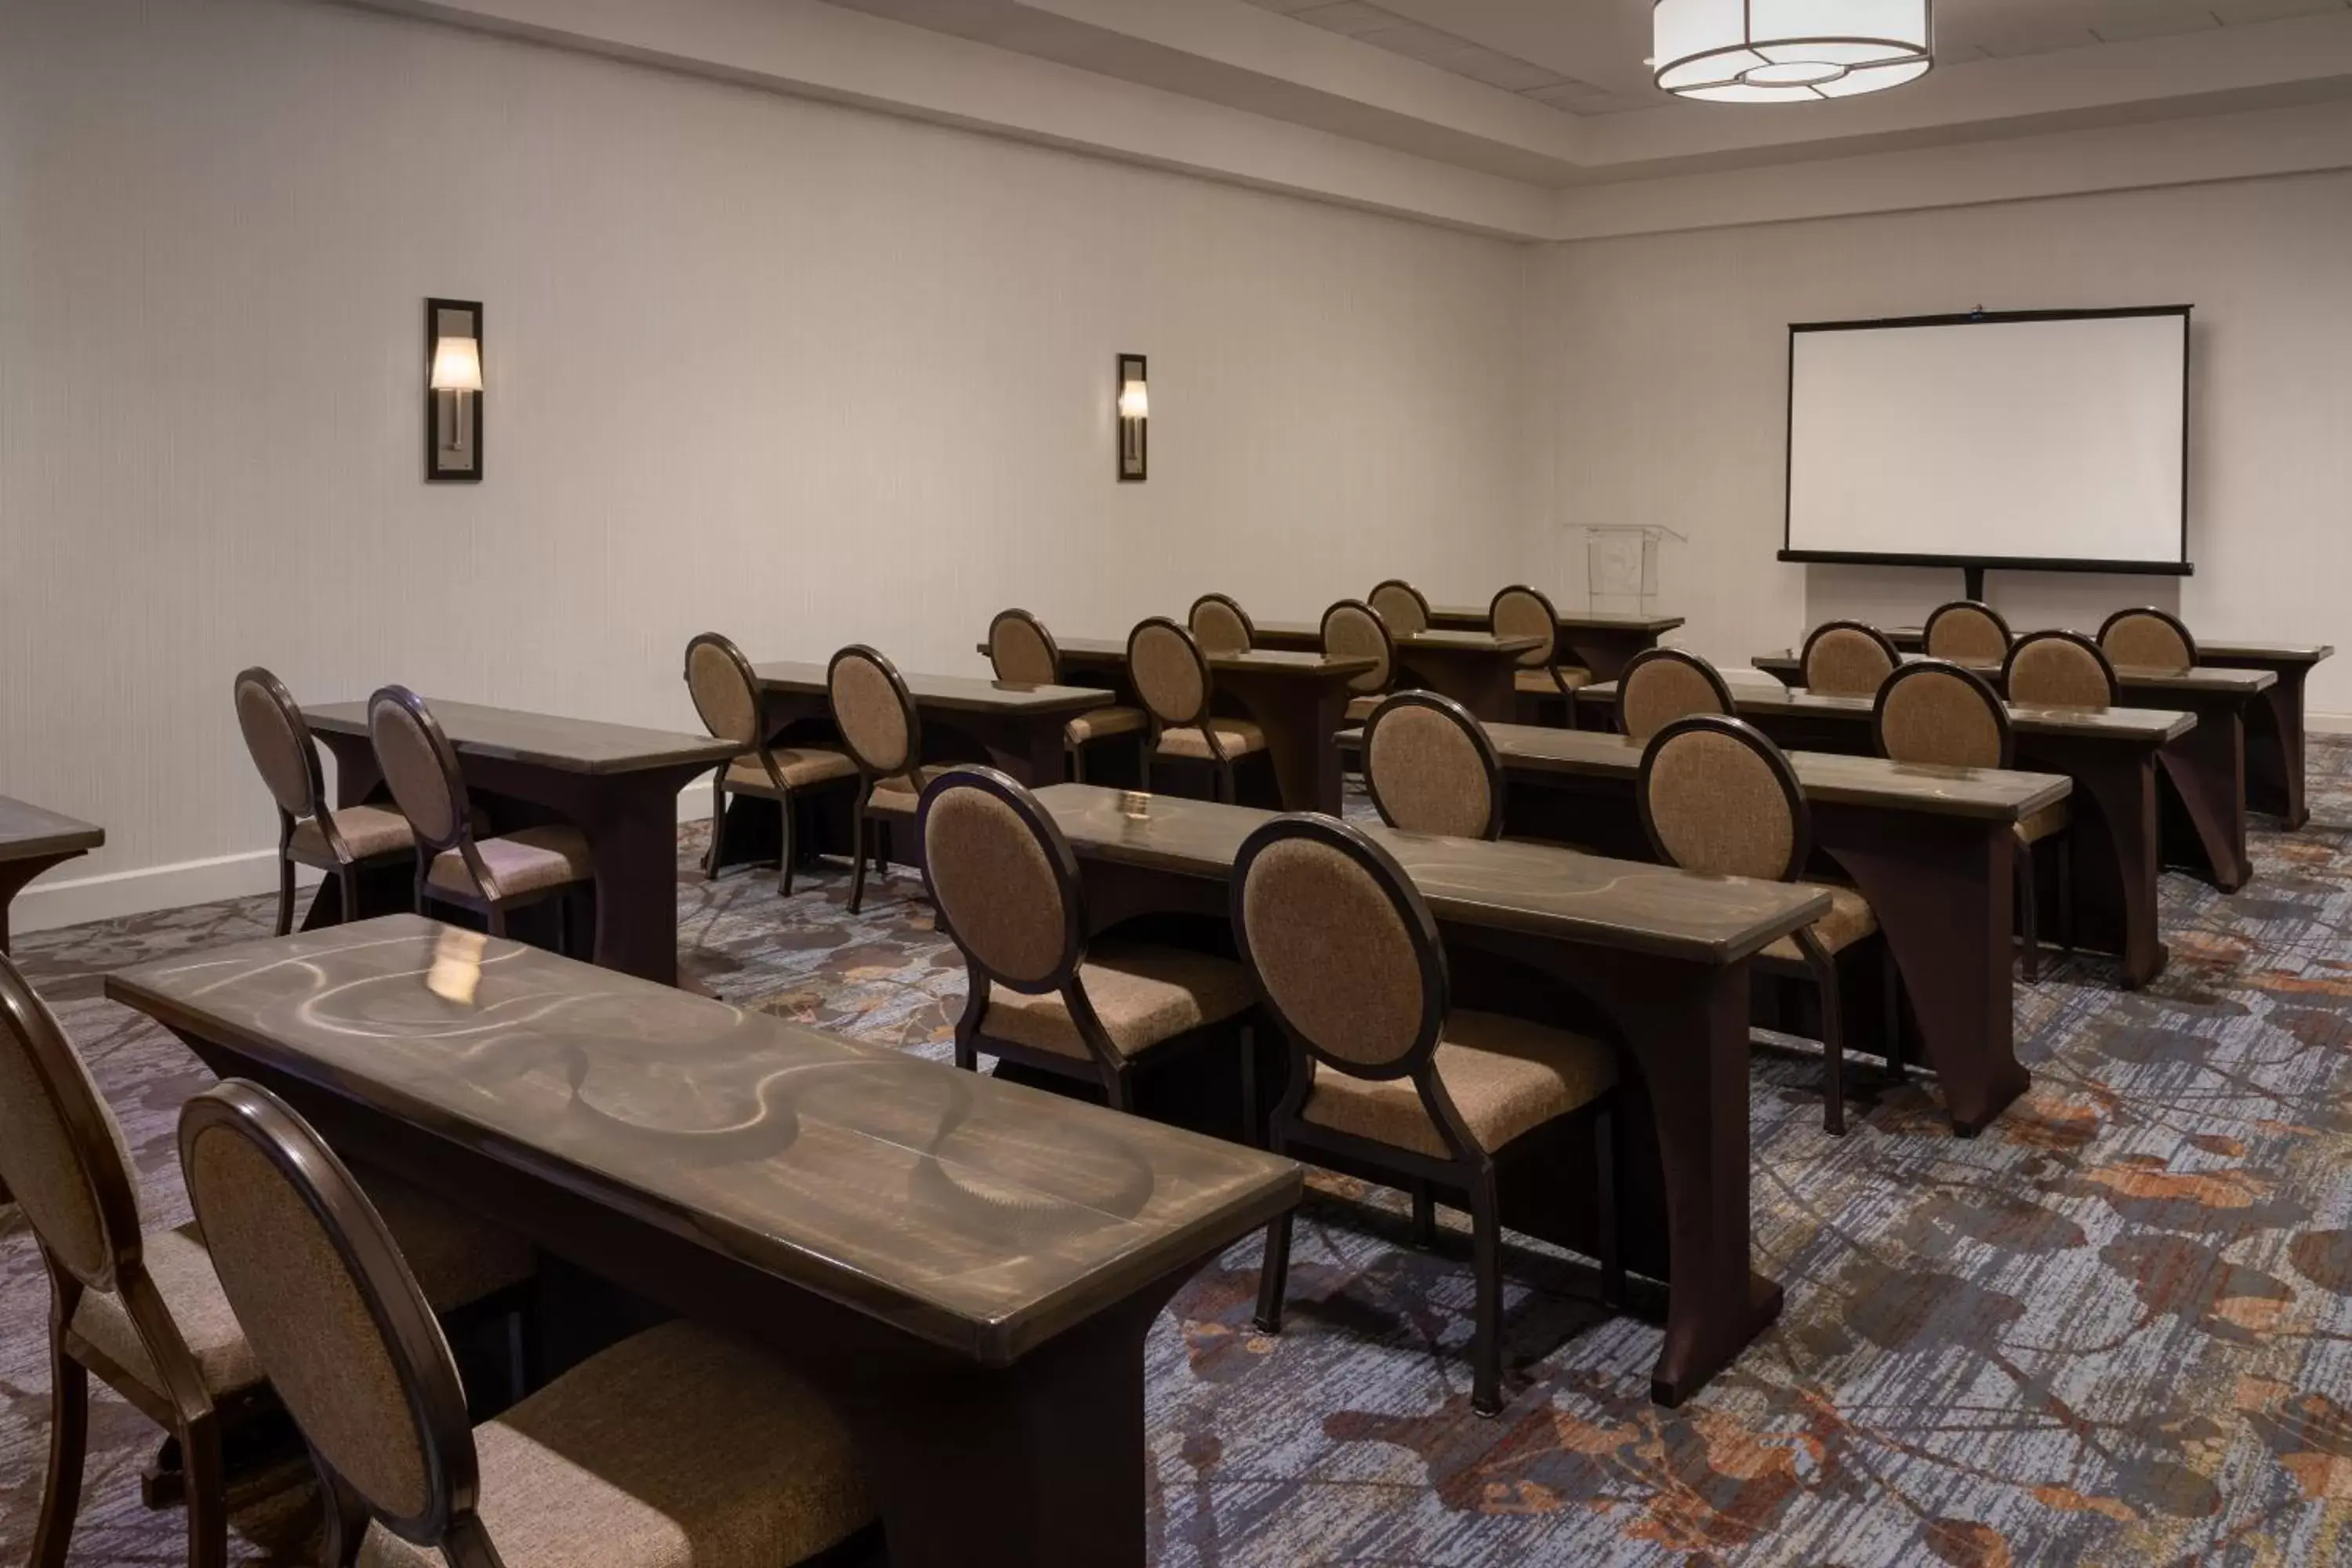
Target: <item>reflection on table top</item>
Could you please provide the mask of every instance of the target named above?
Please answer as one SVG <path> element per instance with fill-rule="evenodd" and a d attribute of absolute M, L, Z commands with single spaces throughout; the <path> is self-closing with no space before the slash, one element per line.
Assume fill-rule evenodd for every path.
<path fill-rule="evenodd" d="M 512 1164 L 546 1173 L 605 1203 L 981 1362 L 997 1365 L 1297 1200 L 1302 1176 L 1291 1161 L 816 1031 L 813 1028 L 405 914 L 151 963 L 109 976 L 107 994 L 166 1023 Z"/>
<path fill-rule="evenodd" d="M 1614 630 L 1660 635 L 1685 626 L 1685 617 L 1616 612 L 1572 611 L 1555 605 L 1558 625 L 1564 629 Z M 1431 605 L 1433 622 L 1449 626 L 1475 623 L 1482 626 L 1490 624 L 1489 605 Z"/>
<path fill-rule="evenodd" d="M 1335 657 L 1318 652 L 1255 648 L 1238 652 L 1203 652 L 1212 669 L 1220 672 L 1286 674 L 1298 676 L 1343 678 L 1371 669 L 1376 661 L 1369 658 Z M 1126 663 L 1128 643 L 1123 639 L 1075 637 L 1056 639 L 1056 647 L 1064 657 L 1092 664 Z M 977 650 L 984 657 L 989 654 L 989 645 L 981 643 Z"/>
<path fill-rule="evenodd" d="M 740 754 L 740 746 L 715 737 L 660 731 L 427 698 L 427 705 L 460 756 L 473 755 L 587 774 L 612 774 L 678 765 L 708 765 Z M 369 732 L 365 702 L 353 701 L 303 707 L 304 717 L 314 731 L 365 738 Z"/>
<path fill-rule="evenodd" d="M 2159 744 L 2190 731 L 2198 722 L 2194 714 L 2166 710 L 2126 708 L 2096 709 L 2007 704 L 2007 710 L 2017 733 L 2126 741 L 2147 744 Z M 1731 679 L 1734 671 L 1725 671 L 1727 685 L 1741 714 L 1838 718 L 1868 723 L 1875 704 L 1871 697 L 1826 695 L 1780 686 L 1778 682 L 1753 676 L 1745 680 Z M 1582 689 L 1580 699 L 1595 704 L 1614 706 L 1618 683 L 1609 682 Z"/>
<path fill-rule="evenodd" d="M 0 862 L 75 854 L 101 847 L 104 841 L 103 828 L 11 797 L 0 796 Z"/>
<path fill-rule="evenodd" d="M 1540 647 L 1541 637 L 1528 636 L 1500 638 L 1484 629 L 1435 628 L 1393 637 L 1394 645 L 1402 653 L 1423 648 L 1437 651 L 1457 649 L 1469 652 L 1518 653 Z M 1270 637 L 1286 644 L 1307 642 L 1320 646 L 1321 628 L 1318 623 L 1281 621 L 1259 622 L 1255 628 L 1263 637 Z"/>
<path fill-rule="evenodd" d="M 1054 713 L 1076 713 L 1112 703 L 1113 693 L 1096 688 L 1001 682 L 990 679 L 901 671 L 901 677 L 919 707 L 949 710 Z M 754 675 L 763 690 L 820 696 L 828 694 L 827 664 L 809 661 L 770 661 L 754 665 Z"/>
<path fill-rule="evenodd" d="M 2130 690 L 2251 695 L 2276 685 L 2276 673 L 2266 669 L 2237 668 L 2201 665 L 2186 671 L 2159 669 L 2126 665 L 2114 666 L 2119 686 Z M 1797 650 L 1785 649 L 1758 656 L 1750 661 L 1756 668 L 1776 675 L 1800 676 L 1802 659 Z M 2000 664 L 1956 659 L 1948 661 L 1980 674 L 1991 675 L 2000 670 Z M 1902 655 L 1906 663 L 1925 659 L 1924 654 L 1907 653 Z"/>
<path fill-rule="evenodd" d="M 2312 665 L 2332 657 L 2336 651 L 2332 645 L 2249 640 L 2218 641 L 2200 637 L 2196 639 L 2200 663 Z M 1899 647 L 1915 648 L 1924 646 L 1924 627 L 1915 626 L 1886 628 L 1886 634 Z"/>

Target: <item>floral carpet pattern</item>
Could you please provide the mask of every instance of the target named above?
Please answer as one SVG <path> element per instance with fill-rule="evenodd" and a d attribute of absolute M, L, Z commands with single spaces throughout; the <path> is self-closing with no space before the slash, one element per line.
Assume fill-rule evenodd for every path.
<path fill-rule="evenodd" d="M 2104 960 L 2064 958 L 2019 992 L 2018 1044 L 2035 1087 L 1979 1139 L 1956 1139 L 1920 1080 L 1864 1109 L 1843 1141 L 1820 1131 L 1815 1063 L 1759 1052 L 1752 1087 L 1756 1266 L 1787 1288 L 1781 1321 L 1683 1410 L 1648 1403 L 1657 1323 L 1601 1313 L 1583 1268 L 1530 1245 L 1509 1257 L 1510 1405 L 1494 1421 L 1469 1412 L 1466 1240 L 1413 1251 L 1397 1205 L 1321 1181 L 1298 1226 L 1286 1332 L 1266 1339 L 1250 1325 L 1258 1244 L 1242 1243 L 1181 1292 L 1150 1343 L 1152 1561 L 1174 1568 L 1288 1568 L 1294 1564 L 2268 1564 L 2352 1562 L 2352 743 L 2314 743 L 2312 825 L 2290 837 L 2257 820 L 2254 881 L 2233 898 L 2177 875 L 2163 879 L 2168 972 L 2143 994 L 2122 993 Z M 814 1026 L 944 1059 L 962 974 L 904 870 L 848 916 L 845 871 L 814 868 L 789 901 L 756 869 L 706 884 L 688 867 L 701 837 L 681 843 L 681 952 L 686 965 L 721 994 Z M 185 1218 L 171 1140 L 177 1105 L 208 1076 L 169 1036 L 97 994 L 109 968 L 266 932 L 268 902 L 252 899 L 23 937 L 17 953 L 62 1015 L 129 1129 L 152 1226 Z M 46 1285 L 21 1219 L 0 1210 L 0 1562 L 23 1561 L 47 1450 Z M 135 1480 L 157 1434 L 101 1392 L 75 1563 L 180 1562 L 182 1516 L 141 1508 Z M 254 1563 L 307 1562 L 308 1499 L 282 1472 L 239 1489 L 236 1557 Z"/>

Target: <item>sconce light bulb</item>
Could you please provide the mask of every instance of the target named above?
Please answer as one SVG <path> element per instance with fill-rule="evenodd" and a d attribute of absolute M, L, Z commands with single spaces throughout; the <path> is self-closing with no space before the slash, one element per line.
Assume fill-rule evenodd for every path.
<path fill-rule="evenodd" d="M 1131 379 L 1123 384 L 1118 402 L 1118 411 L 1120 417 L 1128 419 L 1143 419 L 1150 416 L 1147 383 Z"/>
<path fill-rule="evenodd" d="M 483 390 L 482 372 L 477 339 L 469 337 L 448 336 L 439 339 L 436 345 L 430 380 L 431 391 L 478 392 Z"/>

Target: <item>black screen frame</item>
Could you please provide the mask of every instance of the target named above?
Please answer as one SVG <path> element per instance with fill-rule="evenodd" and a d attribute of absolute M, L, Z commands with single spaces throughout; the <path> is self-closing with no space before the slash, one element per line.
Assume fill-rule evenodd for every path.
<path fill-rule="evenodd" d="M 1989 569 L 2181 576 L 2192 575 L 2196 568 L 2189 554 L 2189 481 L 2192 462 L 2190 384 L 2194 342 L 2191 304 L 2157 306 L 2001 311 L 1974 310 L 1961 313 L 1790 324 L 1786 420 L 1784 430 L 1784 527 L 1779 561 L 1796 563 L 1884 565 L 1963 569 L 1978 574 Z M 2182 333 L 2181 444 L 2182 458 L 2179 561 L 2175 563 L 2076 558 L 1800 550 L 1790 547 L 1793 516 L 1793 442 L 1795 357 L 1801 333 L 1955 327 L 2068 321 L 2179 317 Z"/>

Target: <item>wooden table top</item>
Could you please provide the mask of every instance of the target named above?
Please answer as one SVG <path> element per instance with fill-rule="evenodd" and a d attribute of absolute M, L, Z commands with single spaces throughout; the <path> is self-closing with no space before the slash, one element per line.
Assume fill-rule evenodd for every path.
<path fill-rule="evenodd" d="M 944 710 L 1051 714 L 1072 714 L 1108 705 L 1116 701 L 1113 692 L 1095 688 L 1002 682 L 984 678 L 938 675 L 903 671 L 901 675 L 919 707 Z M 753 665 L 754 674 L 762 689 L 823 697 L 828 694 L 827 663 L 803 661 L 772 661 Z"/>
<path fill-rule="evenodd" d="M 1163 1273 L 1296 1203 L 1303 1183 L 1293 1161 L 807 1028 L 775 1017 L 404 914 L 149 963 L 108 976 L 109 997 L 507 1163 L 521 1167 L 984 1364 L 1001 1365 Z"/>
<path fill-rule="evenodd" d="M 1656 865 L 1613 860 L 1554 847 L 1422 836 L 1370 825 L 1365 830 L 1394 854 L 1440 919 L 1608 948 L 1649 952 L 1714 965 L 1734 963 L 1827 912 L 1828 895 L 1805 886 L 1698 875 Z M 1127 816 L 1129 791 L 1063 783 L 1035 792 L 1080 856 L 1185 874 L 1227 879 L 1244 839 L 1276 813 L 1161 795 L 1143 795 L 1145 816 Z"/>
<path fill-rule="evenodd" d="M 1684 626 L 1685 617 L 1651 616 L 1617 612 L 1571 612 L 1556 608 L 1557 623 L 1563 627 L 1599 630 L 1622 630 L 1659 635 Z M 1473 621 L 1488 625 L 1491 611 L 1488 605 L 1431 605 L 1432 619 L 1451 622 Z"/>
<path fill-rule="evenodd" d="M 1999 821 L 2020 821 L 2071 795 L 2074 782 L 2068 776 L 2011 770 L 1958 768 L 1894 763 L 1884 759 L 1792 750 L 1787 754 L 1808 799 L 1824 804 L 1853 805 Z M 1620 734 L 1488 722 L 1484 726 L 1507 768 L 1582 775 L 1632 778 L 1637 774 L 1645 742 Z"/>
<path fill-rule="evenodd" d="M 11 861 L 82 853 L 103 846 L 103 828 L 11 797 L 0 796 L 0 861 Z"/>
<path fill-rule="evenodd" d="M 2120 665 L 2113 667 L 2119 685 L 2127 690 L 2251 695 L 2276 685 L 2277 676 L 2273 670 L 2201 666 L 2184 671 Z M 1801 674 L 1801 659 L 1798 650 L 1785 649 L 1755 657 L 1750 663 L 1759 669 L 1773 673 Z M 2001 666 L 1969 660 L 1949 660 L 1981 674 L 1998 671 Z M 1905 653 L 1904 662 L 1915 662 L 1926 658 L 1923 654 Z"/>
<path fill-rule="evenodd" d="M 1433 629 L 1392 637 L 1400 652 L 1421 648 L 1520 653 L 1538 647 L 1543 639 L 1534 637 L 1496 637 L 1491 632 L 1463 629 Z M 1319 641 L 1322 630 L 1318 622 L 1270 621 L 1256 623 L 1256 629 L 1263 634 L 1288 640 Z"/>
<path fill-rule="evenodd" d="M 1204 653 L 1211 668 L 1217 671 L 1253 671 L 1321 677 L 1348 677 L 1373 668 L 1376 661 L 1369 657 L 1336 657 L 1322 653 L 1255 648 L 1239 652 Z M 1076 637 L 1055 639 L 1060 652 L 1091 660 L 1115 659 L 1124 663 L 1128 647 L 1125 639 Z M 984 657 L 990 652 L 984 642 L 978 648 Z"/>
<path fill-rule="evenodd" d="M 2313 665 L 2333 657 L 2336 651 L 2332 645 L 2287 643 L 2258 640 L 2219 641 L 2199 637 L 2196 640 L 2200 656 L 2229 660 L 2291 665 Z M 1924 644 L 1925 631 L 1922 626 L 1886 627 L 1886 635 L 1900 647 L 1916 647 Z"/>
<path fill-rule="evenodd" d="M 2168 710 L 2121 708 L 2095 709 L 2007 704 L 2013 728 L 2019 733 L 2123 740 L 2156 746 L 2186 733 L 2198 723 L 2195 714 Z M 1867 723 L 1875 705 L 1871 697 L 1822 695 L 1750 677 L 1747 681 L 1727 681 L 1740 712 L 1846 717 Z M 1580 699 L 1613 707 L 1618 683 L 1610 682 L 1581 689 Z"/>
<path fill-rule="evenodd" d="M 740 754 L 743 747 L 711 736 L 667 731 L 427 698 L 426 703 L 457 752 L 584 774 L 617 774 L 679 765 L 711 765 Z M 365 702 L 345 702 L 303 707 L 304 717 L 314 731 L 365 738 L 370 734 Z"/>

